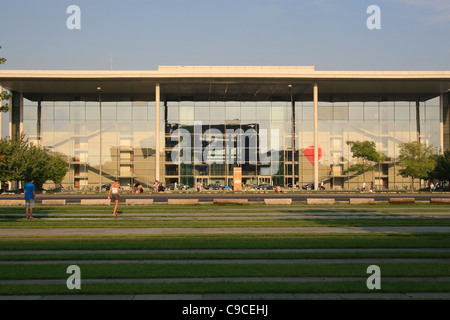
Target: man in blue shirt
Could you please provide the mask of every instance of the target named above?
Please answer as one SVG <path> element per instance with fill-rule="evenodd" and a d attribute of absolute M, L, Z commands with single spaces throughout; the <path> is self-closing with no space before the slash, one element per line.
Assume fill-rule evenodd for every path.
<path fill-rule="evenodd" d="M 32 212 L 34 207 L 35 199 L 35 187 L 33 183 L 35 179 L 29 179 L 29 182 L 25 184 L 24 188 L 25 194 L 25 200 L 26 218 L 27 220 L 34 219 L 32 216 Z"/>

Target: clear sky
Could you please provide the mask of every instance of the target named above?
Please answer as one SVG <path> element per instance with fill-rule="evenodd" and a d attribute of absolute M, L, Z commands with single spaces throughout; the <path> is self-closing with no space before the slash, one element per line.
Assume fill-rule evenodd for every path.
<path fill-rule="evenodd" d="M 113 70 L 154 70 L 160 65 L 313 65 L 318 70 L 450 70 L 450 0 L 212 0 L 0 0 L 0 44 L 2 48 L 0 55 L 9 59 L 0 69 L 87 70 L 110 70 L 110 56 L 114 55 Z M 365 23 L 371 15 L 366 12 L 369 5 L 378 5 L 381 10 L 381 30 L 370 30 Z M 78 5 L 81 11 L 81 30 L 69 30 L 66 21 L 72 15 L 65 12 L 70 5 Z"/>

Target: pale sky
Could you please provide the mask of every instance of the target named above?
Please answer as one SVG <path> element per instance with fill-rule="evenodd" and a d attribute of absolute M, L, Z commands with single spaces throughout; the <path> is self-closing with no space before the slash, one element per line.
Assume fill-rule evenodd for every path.
<path fill-rule="evenodd" d="M 114 56 L 113 70 L 154 70 L 159 65 L 300 65 L 315 66 L 317 70 L 450 70 L 450 0 L 444 0 L 264 0 L 43 0 L 0 0 L 2 14 L 0 21 L 0 55 L 9 59 L 0 69 L 64 70 L 110 70 L 110 56 Z M 381 11 L 380 30 L 368 30 L 366 23 L 371 15 L 366 12 L 369 5 L 378 5 Z M 65 13 L 70 5 L 78 5 L 81 11 L 80 30 L 69 30 L 66 23 L 71 14 Z"/>

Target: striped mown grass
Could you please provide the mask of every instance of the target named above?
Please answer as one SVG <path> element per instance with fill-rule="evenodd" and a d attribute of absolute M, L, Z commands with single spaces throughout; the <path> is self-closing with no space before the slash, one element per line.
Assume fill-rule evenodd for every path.
<path fill-rule="evenodd" d="M 435 211 L 427 211 L 424 216 L 416 217 L 405 207 L 396 212 L 372 207 L 362 210 L 346 207 L 329 209 L 271 208 L 254 205 L 222 208 L 216 211 L 204 205 L 194 208 L 190 207 L 164 208 L 165 212 L 159 212 L 158 206 L 134 209 L 135 216 L 127 221 L 125 212 L 118 220 L 103 220 L 106 208 L 89 209 L 69 206 L 59 213 L 57 208 L 45 209 L 47 214 L 57 216 L 58 220 L 45 218 L 29 221 L 12 215 L 18 212 L 0 211 L 0 272 L 0 295 L 86 295 L 189 294 L 275 294 L 353 293 L 364 294 L 387 293 L 433 293 L 442 294 L 450 292 L 450 234 L 380 233 L 356 234 L 255 234 L 192 235 L 106 236 L 99 234 L 89 236 L 69 237 L 45 236 L 41 238 L 33 238 L 25 235 L 14 238 L 1 237 L 1 229 L 52 228 L 141 228 L 170 227 L 191 228 L 208 227 L 212 228 L 229 227 L 236 228 L 237 233 L 242 226 L 261 227 L 324 226 L 328 227 L 411 226 L 447 226 L 450 222 L 450 216 L 430 216 Z M 82 289 L 73 291 L 68 289 L 64 282 L 68 278 L 67 267 L 73 264 L 80 266 Z M 366 285 L 367 269 L 372 264 L 381 268 L 382 290 L 369 290 Z M 429 207 L 414 206 L 413 213 L 425 212 Z M 80 219 L 80 213 L 92 214 L 93 220 Z M 302 218 L 304 214 L 321 217 Z M 87 250 L 90 252 L 73 252 L 73 250 Z M 339 219 L 333 219 L 332 215 L 340 215 Z"/>

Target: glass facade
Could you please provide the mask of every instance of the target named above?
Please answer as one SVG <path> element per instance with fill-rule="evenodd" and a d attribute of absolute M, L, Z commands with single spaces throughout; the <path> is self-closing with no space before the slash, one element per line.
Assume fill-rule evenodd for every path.
<path fill-rule="evenodd" d="M 311 156 L 314 145 L 314 113 L 312 101 L 295 101 L 295 155 L 292 151 L 292 110 L 290 101 L 167 101 L 160 104 L 160 150 L 156 150 L 155 131 L 155 101 L 111 101 L 101 103 L 102 133 L 102 183 L 109 183 L 118 176 L 122 185 L 140 183 L 151 186 L 156 178 L 156 152 L 160 153 L 160 179 L 163 184 L 176 182 L 192 186 L 196 180 L 203 179 L 203 184 L 216 183 L 231 185 L 234 166 L 242 167 L 243 183 L 248 186 L 264 183 L 286 186 L 292 183 L 292 169 L 295 176 L 295 183 L 301 185 L 314 182 L 314 168 Z M 440 144 L 440 97 L 423 102 L 401 101 L 319 102 L 318 128 L 321 153 L 319 172 L 319 181 L 323 181 L 327 189 L 342 190 L 354 190 L 364 183 L 362 175 L 343 173 L 354 160 L 346 141 L 351 140 L 368 140 L 376 142 L 377 150 L 387 155 L 386 161 L 378 166 L 378 170 L 366 174 L 366 183 L 374 182 L 376 189 L 410 188 L 410 181 L 398 175 L 399 168 L 397 164 L 400 145 L 405 142 L 415 141 L 419 135 L 421 142 L 437 148 Z M 100 160 L 100 103 L 90 101 L 33 101 L 23 98 L 23 130 L 30 140 L 67 159 L 70 169 L 63 183 L 64 188 L 82 189 L 94 189 L 99 186 Z"/>
<path fill-rule="evenodd" d="M 29 139 L 56 154 L 62 155 L 69 164 L 69 171 L 63 182 L 63 187 L 81 190 L 95 190 L 100 184 L 100 153 L 102 161 L 102 184 L 111 183 L 117 176 L 120 180 L 121 184 L 125 186 L 139 182 L 145 185 L 153 184 L 155 177 L 155 146 L 155 102 L 101 102 L 102 122 L 102 150 L 100 151 L 100 103 L 83 101 L 47 101 L 37 102 L 24 99 L 23 106 L 23 125 L 24 131 Z M 39 112 L 41 116 L 39 121 Z"/>

